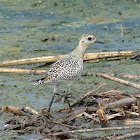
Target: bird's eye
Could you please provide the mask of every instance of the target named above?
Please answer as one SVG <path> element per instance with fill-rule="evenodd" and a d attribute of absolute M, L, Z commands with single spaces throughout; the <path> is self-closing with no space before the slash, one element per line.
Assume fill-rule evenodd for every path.
<path fill-rule="evenodd" d="M 90 37 L 88 37 L 88 40 L 92 40 L 92 38 Z"/>

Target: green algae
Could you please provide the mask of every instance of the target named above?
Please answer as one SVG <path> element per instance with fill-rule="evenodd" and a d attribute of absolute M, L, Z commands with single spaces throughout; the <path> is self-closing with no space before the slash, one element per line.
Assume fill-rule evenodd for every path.
<path fill-rule="evenodd" d="M 96 44 L 89 47 L 87 52 L 102 52 L 111 51 L 130 50 L 134 51 L 138 49 L 140 40 L 139 31 L 140 31 L 139 24 L 139 11 L 140 6 L 139 2 L 135 2 L 128 0 L 121 1 L 115 0 L 95 1 L 91 0 L 86 1 L 82 0 L 73 1 L 61 0 L 33 1 L 35 0 L 16 0 L 12 1 L 2 0 L 0 2 L 0 60 L 2 61 L 19 59 L 53 55 L 68 54 L 76 47 L 79 38 L 83 33 L 94 33 L 98 40 L 104 41 L 105 45 L 100 45 Z M 47 85 L 33 86 L 33 82 L 29 82 L 44 76 L 44 75 L 11 74 L 5 73 L 0 73 L 0 106 L 4 107 L 9 105 L 19 107 L 28 106 L 37 110 L 47 107 L 53 90 L 53 87 Z M 80 77 L 78 80 L 73 81 L 70 92 L 76 96 L 84 94 L 96 88 L 103 83 L 108 83 L 98 94 L 104 91 L 112 90 L 114 89 L 122 91 L 129 94 L 133 94 L 139 91 L 138 90 L 100 77 L 96 77 L 95 73 L 99 72 L 112 73 L 118 77 L 139 84 L 140 80 L 138 79 L 132 79 L 124 78 L 123 75 L 140 75 L 140 66 L 138 61 L 127 59 L 117 61 L 104 61 L 97 63 L 84 64 L 84 72 L 94 73 L 93 76 Z M 53 103 L 52 112 L 67 107 L 67 104 L 63 104 L 62 102 Z M 36 68 L 42 64 L 38 64 L 36 65 L 15 66 L 14 68 L 29 68 L 27 69 Z M 11 115 L 3 114 L 1 117 L 1 124 L 3 124 Z M 125 31 L 130 31 L 121 38 L 121 28 L 120 24 Z M 49 70 L 50 66 L 38 68 L 36 69 L 45 69 Z M 63 94 L 63 85 L 59 92 Z M 14 136 L 20 139 L 19 136 Z"/>

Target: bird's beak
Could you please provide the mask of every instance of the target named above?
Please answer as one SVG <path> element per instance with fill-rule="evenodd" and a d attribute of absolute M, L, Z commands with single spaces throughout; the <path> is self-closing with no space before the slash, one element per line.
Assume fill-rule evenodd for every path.
<path fill-rule="evenodd" d="M 97 40 L 94 42 L 97 43 L 103 44 L 105 43 Z"/>

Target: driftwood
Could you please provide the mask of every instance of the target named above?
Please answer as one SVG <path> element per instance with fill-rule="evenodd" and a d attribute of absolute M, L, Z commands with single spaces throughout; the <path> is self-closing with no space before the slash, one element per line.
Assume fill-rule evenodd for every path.
<path fill-rule="evenodd" d="M 19 60 L 15 60 L 0 62 L 0 67 L 8 66 L 21 65 L 33 64 L 40 63 L 53 63 L 67 56 L 68 55 L 60 55 L 58 56 L 47 56 L 34 58 L 24 59 Z M 89 53 L 85 54 L 84 59 L 85 63 L 87 60 L 87 62 L 92 60 L 93 62 L 93 59 L 96 63 L 98 59 L 99 61 L 103 59 L 111 58 L 120 57 L 127 57 L 132 56 L 133 51 L 122 51 L 120 52 L 109 52 L 93 53 Z"/>
<path fill-rule="evenodd" d="M 98 73 L 95 75 L 102 77 L 103 77 L 116 82 L 129 86 L 136 88 L 136 89 L 140 89 L 140 85 L 127 81 L 114 77 L 112 77 L 106 74 L 102 73 Z"/>
<path fill-rule="evenodd" d="M 14 114 L 21 116 L 30 116 L 30 113 L 32 116 L 32 114 L 36 115 L 40 112 L 38 112 L 34 110 L 29 107 L 20 108 L 12 106 L 7 106 L 1 110 L 3 111 L 1 112 L 9 112 L 9 111 Z"/>
<path fill-rule="evenodd" d="M 0 68 L 0 72 L 11 73 L 21 73 L 34 74 L 40 74 L 48 72 L 45 70 L 41 70 L 27 69 L 20 69 L 6 68 Z"/>
<path fill-rule="evenodd" d="M 21 108 L 10 106 L 5 107 L 2 111 L 3 112 L 9 112 L 9 111 L 15 114 L 22 116 L 26 116 L 28 115 L 24 112 L 23 112 Z"/>

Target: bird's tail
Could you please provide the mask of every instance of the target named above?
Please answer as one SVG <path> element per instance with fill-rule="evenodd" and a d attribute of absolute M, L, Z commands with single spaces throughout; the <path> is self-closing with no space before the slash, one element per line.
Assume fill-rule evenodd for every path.
<path fill-rule="evenodd" d="M 44 83 L 45 82 L 45 78 L 40 79 L 36 80 L 36 83 L 32 84 L 35 85 L 39 85 Z"/>

